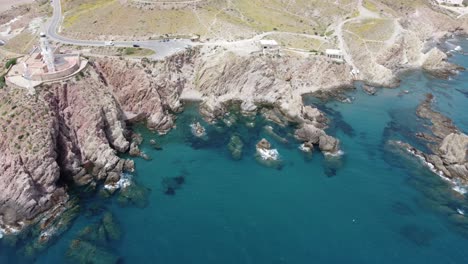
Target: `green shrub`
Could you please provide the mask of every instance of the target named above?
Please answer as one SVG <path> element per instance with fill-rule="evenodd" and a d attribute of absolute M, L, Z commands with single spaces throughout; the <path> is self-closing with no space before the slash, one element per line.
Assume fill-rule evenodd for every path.
<path fill-rule="evenodd" d="M 7 68 L 7 69 L 11 66 L 16 64 L 17 62 L 17 58 L 15 58 L 8 60 L 6 63 L 5 68 Z"/>

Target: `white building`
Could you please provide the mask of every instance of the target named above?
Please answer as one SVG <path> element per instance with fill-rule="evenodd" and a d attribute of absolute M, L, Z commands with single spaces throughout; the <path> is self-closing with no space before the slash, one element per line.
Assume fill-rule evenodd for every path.
<path fill-rule="evenodd" d="M 445 5 L 462 6 L 464 1 L 465 0 L 437 0 L 435 1 L 439 4 Z"/>
<path fill-rule="evenodd" d="M 342 51 L 337 49 L 326 49 L 325 54 L 327 57 L 328 58 L 334 60 L 338 62 L 344 62 L 344 56 Z"/>
<path fill-rule="evenodd" d="M 264 55 L 265 54 L 279 54 L 280 49 L 280 45 L 274 40 L 270 40 L 264 39 L 266 40 L 260 40 L 259 45 L 260 43 L 260 47 L 262 50 Z"/>

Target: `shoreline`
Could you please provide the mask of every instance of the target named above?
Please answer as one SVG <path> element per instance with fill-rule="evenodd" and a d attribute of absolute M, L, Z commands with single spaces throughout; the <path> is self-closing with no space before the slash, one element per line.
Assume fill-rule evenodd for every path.
<path fill-rule="evenodd" d="M 99 162 L 99 170 L 89 173 L 80 168 L 72 168 L 72 178 L 77 177 L 76 183 L 89 184 L 107 178 L 112 179 L 109 184 L 117 184 L 120 179 L 118 173 L 122 171 L 125 162 L 116 157 L 116 153 L 127 153 L 131 140 L 125 134 L 124 123 L 120 111 L 132 113 L 139 117 L 142 112 L 150 130 L 166 133 L 173 128 L 175 115 L 182 110 L 186 101 L 201 102 L 200 113 L 209 120 L 221 117 L 229 110 L 231 103 L 237 102 L 244 113 L 260 113 L 265 106 L 273 106 L 273 111 L 278 110 L 281 116 L 275 115 L 282 122 L 296 122 L 299 128 L 305 124 L 317 126 L 327 136 L 323 129 L 327 126 L 326 122 L 318 120 L 316 116 L 308 116 L 304 111 L 304 97 L 321 93 L 328 93 L 329 99 L 349 89 L 355 89 L 356 80 L 351 80 L 349 65 L 335 65 L 321 58 L 298 58 L 286 56 L 281 58 L 274 58 L 254 56 L 243 57 L 221 52 L 214 59 L 205 57 L 198 51 L 190 50 L 171 56 L 164 60 L 147 63 L 134 63 L 130 69 L 126 69 L 128 61 L 119 62 L 111 59 L 97 58 L 92 70 L 87 71 L 88 78 L 97 78 L 90 85 L 95 85 L 105 91 L 110 89 L 116 98 L 105 97 L 116 105 L 114 109 L 103 108 L 106 114 L 112 113 L 103 119 L 97 119 L 95 123 L 101 126 L 112 124 L 113 127 L 103 128 L 103 131 L 109 130 L 116 135 L 104 142 L 107 146 L 101 153 L 108 153 L 103 157 L 87 157 L 94 160 L 92 164 Z M 135 87 L 146 93 L 159 89 L 163 90 L 155 93 L 142 102 L 140 98 L 134 98 L 120 106 L 126 97 L 133 96 L 126 90 L 136 84 L 127 80 L 132 75 L 141 77 L 144 81 Z M 58 92 L 56 100 L 60 101 L 68 89 L 65 85 L 52 85 Z M 328 69 L 315 84 L 309 85 L 310 78 L 316 78 L 317 74 L 310 75 L 314 70 L 318 70 Z M 398 77 L 413 70 L 422 70 L 433 73 L 421 66 L 397 71 L 392 73 Z M 90 152 L 86 148 L 94 150 L 94 146 L 80 146 L 80 142 L 71 142 L 83 151 Z M 321 82 L 330 82 L 330 75 L 339 78 L 325 86 L 320 86 Z M 311 141 L 319 145 L 319 139 L 306 137 L 305 142 Z M 303 63 L 295 68 L 299 73 L 288 73 L 298 63 Z M 304 85 L 302 89 L 292 89 L 292 80 L 296 86 Z M 83 84 L 78 80 L 74 86 L 79 90 Z M 73 160 L 84 165 L 90 160 Z M 217 69 L 226 67 L 230 70 L 220 73 Z M 240 75 L 228 76 L 231 72 L 241 73 Z M 339 142 L 330 147 L 337 153 L 336 146 Z M 445 64 L 449 70 L 456 66 Z M 90 96 L 82 92 L 78 92 L 80 96 Z M 156 106 L 149 103 L 160 100 Z M 77 119 L 77 128 L 83 120 Z M 273 87 L 277 88 L 274 94 L 270 91 Z M 92 102 L 100 107 L 102 102 Z M 87 131 L 81 131 L 82 136 L 86 136 Z M 272 73 L 272 69 L 280 68 L 280 70 Z M 72 112 L 78 110 L 70 105 Z M 312 92 L 304 91 L 305 89 L 316 90 Z M 244 77 L 248 82 L 240 82 Z M 256 85 L 255 89 L 251 88 L 252 83 Z M 206 96 L 212 93 L 219 96 Z M 301 70 L 302 66 L 306 67 L 306 71 Z M 63 110 L 57 109 L 60 115 Z M 178 72 L 175 78 L 173 72 Z M 83 102 L 84 106 L 89 102 Z"/>

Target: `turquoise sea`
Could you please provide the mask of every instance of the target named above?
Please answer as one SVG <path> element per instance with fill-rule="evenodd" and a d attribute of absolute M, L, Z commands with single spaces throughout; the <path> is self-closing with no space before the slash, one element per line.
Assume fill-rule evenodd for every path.
<path fill-rule="evenodd" d="M 194 263 L 253 263 L 257 264 L 306 263 L 468 263 L 468 218 L 461 214 L 468 211 L 468 201 L 465 196 L 453 191 L 450 184 L 434 174 L 416 159 L 407 155 L 403 155 L 387 144 L 389 140 L 403 140 L 424 150 L 424 145 L 414 136 L 414 132 L 427 131 L 427 121 L 417 118 L 415 110 L 428 91 L 436 96 L 435 109 L 450 117 L 461 130 L 468 134 L 468 72 L 463 72 L 447 80 L 436 79 L 419 70 L 403 74 L 401 86 L 393 89 L 379 89 L 376 97 L 364 94 L 357 83 L 357 89 L 345 94 L 354 100 L 351 104 L 334 101 L 323 102 L 311 97 L 304 98 L 306 104 L 313 104 L 325 112 L 331 121 L 328 132 L 341 140 L 344 155 L 338 158 L 326 158 L 317 150 L 310 157 L 298 150 L 299 143 L 291 137 L 294 127 L 280 127 L 257 117 L 253 128 L 245 124 L 253 120 L 240 117 L 233 113 L 229 116 L 231 127 L 221 121 L 213 127 L 203 122 L 194 106 L 188 106 L 177 120 L 177 128 L 162 138 L 137 125 L 135 129 L 145 137 L 141 147 L 153 160 L 135 159 L 137 170 L 130 176 L 140 199 L 130 203 L 123 203 L 117 192 L 112 198 L 102 198 L 99 194 L 77 192 L 81 209 L 71 228 L 55 239 L 51 246 L 32 257 L 25 257 L 25 247 L 30 240 L 20 240 L 14 243 L 4 238 L 0 241 L 0 263 L 76 263 L 76 259 L 66 255 L 72 240 L 86 241 L 95 248 L 87 250 L 78 247 L 74 253 L 84 258 L 94 256 L 97 264 L 118 258 L 119 263 L 158 263 L 171 264 Z M 78 234 L 87 226 L 102 222 L 103 216 L 110 213 L 121 233 L 121 238 L 96 241 Z M 264 167 L 255 160 L 255 144 L 265 136 L 281 154 L 282 166 L 277 168 Z M 244 143 L 242 159 L 232 160 L 227 145 L 232 134 L 240 135 Z M 206 139 L 194 138 L 189 125 L 197 120 L 207 127 Z M 449 60 L 468 68 L 468 56 L 456 54 Z M 288 139 L 286 144 L 264 130 L 264 125 L 271 125 L 277 134 Z M 468 52 L 468 40 L 450 40 Z M 154 138 L 163 150 L 156 150 L 149 142 Z M 92 232 L 97 234 L 102 230 L 94 228 Z"/>

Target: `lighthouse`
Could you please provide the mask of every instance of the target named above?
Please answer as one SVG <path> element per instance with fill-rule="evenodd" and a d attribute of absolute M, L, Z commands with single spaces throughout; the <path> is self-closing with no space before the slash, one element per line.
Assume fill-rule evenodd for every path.
<path fill-rule="evenodd" d="M 53 51 L 50 46 L 47 38 L 45 34 L 41 32 L 40 35 L 40 42 L 42 59 L 45 64 L 46 64 L 48 71 L 49 72 L 56 72 L 54 60 L 55 62 Z"/>

